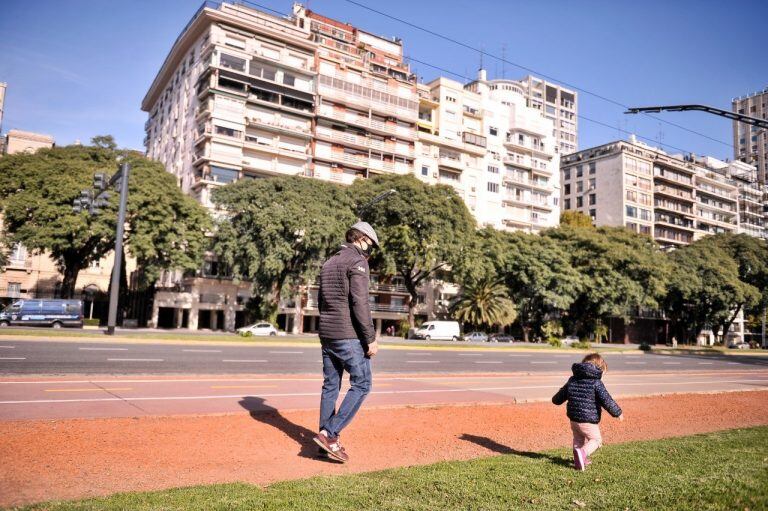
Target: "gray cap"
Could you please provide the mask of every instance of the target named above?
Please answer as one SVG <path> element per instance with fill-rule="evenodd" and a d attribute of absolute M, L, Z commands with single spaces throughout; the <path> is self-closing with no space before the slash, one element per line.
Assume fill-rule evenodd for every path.
<path fill-rule="evenodd" d="M 378 238 L 376 233 L 370 224 L 363 221 L 359 221 L 350 228 L 357 230 L 372 240 L 375 246 L 379 246 Z"/>

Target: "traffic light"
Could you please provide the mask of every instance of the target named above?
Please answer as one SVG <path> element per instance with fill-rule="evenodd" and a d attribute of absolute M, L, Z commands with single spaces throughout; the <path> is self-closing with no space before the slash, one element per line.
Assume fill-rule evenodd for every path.
<path fill-rule="evenodd" d="M 109 176 L 104 173 L 95 173 L 93 180 L 93 187 L 95 190 L 102 191 L 106 190 L 109 184 Z"/>
<path fill-rule="evenodd" d="M 83 210 L 80 200 L 79 196 L 78 198 L 74 199 L 73 204 L 73 212 L 77 214 L 81 213 Z"/>

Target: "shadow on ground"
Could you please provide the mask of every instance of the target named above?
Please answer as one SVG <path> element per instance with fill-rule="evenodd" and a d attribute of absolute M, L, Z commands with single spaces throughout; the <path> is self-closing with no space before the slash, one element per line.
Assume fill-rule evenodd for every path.
<path fill-rule="evenodd" d="M 273 427 L 283 432 L 300 446 L 299 456 L 304 458 L 320 460 L 326 461 L 332 463 L 337 463 L 326 457 L 322 457 L 318 456 L 318 446 L 312 441 L 316 433 L 300 425 L 294 423 L 287 419 L 276 409 L 266 404 L 264 398 L 253 396 L 246 396 L 238 402 L 244 409 L 248 411 L 251 417 L 255 420 Z"/>
<path fill-rule="evenodd" d="M 499 443 L 487 437 L 479 436 L 468 434 L 461 434 L 460 439 L 466 441 L 471 442 L 497 453 L 501 454 L 521 456 L 533 459 L 543 459 L 555 464 L 571 468 L 573 465 L 572 460 L 544 453 L 528 451 L 521 451 Z"/>

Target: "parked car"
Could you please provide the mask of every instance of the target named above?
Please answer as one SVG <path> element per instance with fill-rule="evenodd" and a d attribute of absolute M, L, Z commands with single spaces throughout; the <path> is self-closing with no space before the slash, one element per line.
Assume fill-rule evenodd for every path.
<path fill-rule="evenodd" d="M 12 326 L 49 326 L 54 328 L 69 327 L 83 328 L 82 300 L 56 299 L 41 300 L 37 299 L 23 299 L 14 302 L 6 307 L 0 314 L 0 327 Z"/>
<path fill-rule="evenodd" d="M 568 346 L 580 342 L 580 340 L 577 336 L 573 335 L 568 335 L 570 336 L 566 336 L 562 341 L 562 344 Z"/>
<path fill-rule="evenodd" d="M 729 349 L 750 349 L 750 347 L 749 343 L 745 342 L 735 342 L 737 343 L 733 343 L 728 346 Z"/>
<path fill-rule="evenodd" d="M 429 341 L 430 340 L 449 340 L 458 341 L 461 337 L 459 322 L 453 321 L 430 321 L 422 324 L 414 333 L 415 338 Z"/>
<path fill-rule="evenodd" d="M 272 324 L 265 322 L 259 322 L 237 329 L 237 332 L 241 335 L 246 335 L 249 333 L 254 336 L 271 336 L 284 335 L 284 332 L 279 332 Z"/>
<path fill-rule="evenodd" d="M 503 334 L 491 334 L 489 337 L 489 341 L 492 342 L 514 342 L 515 338 L 511 335 L 501 333 Z"/>
<path fill-rule="evenodd" d="M 489 340 L 489 339 L 486 333 L 474 331 L 464 336 L 465 341 L 485 342 Z"/>

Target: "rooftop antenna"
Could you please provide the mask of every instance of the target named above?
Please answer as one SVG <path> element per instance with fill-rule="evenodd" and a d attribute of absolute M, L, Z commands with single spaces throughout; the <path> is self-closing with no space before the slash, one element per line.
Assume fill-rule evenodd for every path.
<path fill-rule="evenodd" d="M 506 43 L 502 44 L 502 79 L 506 79 L 506 71 L 505 67 L 506 59 Z"/>
<path fill-rule="evenodd" d="M 480 64 L 479 68 L 482 69 L 483 69 L 484 63 L 483 59 L 484 55 L 483 47 L 481 44 L 480 53 Z"/>

